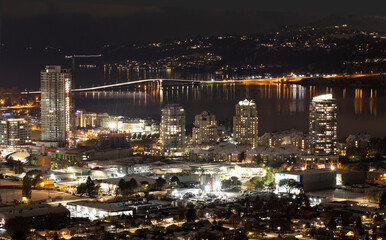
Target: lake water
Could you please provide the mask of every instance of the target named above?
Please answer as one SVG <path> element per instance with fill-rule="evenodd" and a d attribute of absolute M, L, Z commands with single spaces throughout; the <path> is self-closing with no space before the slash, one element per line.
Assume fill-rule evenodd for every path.
<path fill-rule="evenodd" d="M 302 131 L 308 131 L 309 119 L 309 112 L 308 108 L 311 100 L 314 96 L 331 92 L 337 100 L 338 110 L 338 137 L 344 137 L 351 133 L 366 132 L 375 137 L 386 137 L 386 98 L 384 89 L 364 88 L 335 88 L 312 86 L 303 86 L 291 84 L 237 84 L 185 85 L 171 86 L 165 85 L 161 88 L 151 83 L 145 85 L 133 86 L 129 88 L 107 91 L 80 93 L 76 93 L 75 98 L 76 108 L 92 112 L 106 112 L 113 115 L 118 115 L 143 118 L 148 117 L 160 120 L 161 108 L 170 103 L 179 103 L 185 108 L 188 124 L 192 123 L 195 115 L 205 110 L 215 114 L 218 121 L 230 120 L 234 114 L 237 102 L 246 98 L 256 101 L 259 119 L 259 135 L 269 132 L 295 128 Z"/>

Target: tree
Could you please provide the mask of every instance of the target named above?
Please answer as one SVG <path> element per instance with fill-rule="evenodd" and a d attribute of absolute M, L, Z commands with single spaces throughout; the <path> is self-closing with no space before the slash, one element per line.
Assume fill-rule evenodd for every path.
<path fill-rule="evenodd" d="M 123 196 L 123 193 L 126 188 L 126 183 L 124 179 L 123 178 L 121 179 L 120 180 L 118 184 L 118 187 L 117 192 L 121 193 Z"/>
<path fill-rule="evenodd" d="M 102 236 L 102 239 L 105 240 L 109 240 L 114 239 L 114 234 L 110 233 L 105 231 Z"/>
<path fill-rule="evenodd" d="M 27 176 L 31 179 L 31 183 L 34 188 L 35 188 L 41 184 L 44 180 L 45 175 L 42 171 L 38 170 L 31 170 L 26 173 L 26 177 Z"/>
<path fill-rule="evenodd" d="M 141 186 L 141 187 L 143 191 L 147 191 L 149 187 L 149 182 L 147 181 L 142 181 L 140 182 Z"/>
<path fill-rule="evenodd" d="M 355 228 L 354 226 L 355 233 L 359 235 L 363 235 L 364 234 L 364 230 L 363 225 L 361 219 L 361 218 L 362 217 L 358 216 L 355 222 Z"/>
<path fill-rule="evenodd" d="M 131 139 L 135 140 L 137 137 L 137 133 L 134 133 L 131 138 Z"/>
<path fill-rule="evenodd" d="M 281 181 L 280 179 L 279 185 L 280 187 L 284 186 L 286 188 L 286 192 L 289 193 L 290 193 L 294 190 L 296 189 L 300 189 L 301 187 L 299 183 L 293 179 L 282 179 Z"/>
<path fill-rule="evenodd" d="M 25 172 L 24 164 L 23 163 L 19 161 L 15 161 L 13 165 L 13 167 L 15 174 L 20 174 Z"/>
<path fill-rule="evenodd" d="M 81 195 L 79 196 L 82 196 L 87 193 L 87 188 L 85 183 L 80 184 L 77 188 L 77 193 Z"/>
<path fill-rule="evenodd" d="M 297 195 L 295 200 L 298 206 L 303 206 L 307 208 L 311 207 L 310 206 L 310 204 L 308 196 L 304 193 L 301 193 Z"/>
<path fill-rule="evenodd" d="M 254 163 L 260 165 L 260 166 L 264 166 L 264 160 L 261 156 L 260 154 L 256 156 L 253 158 Z"/>
<path fill-rule="evenodd" d="M 173 176 L 171 179 L 171 185 L 175 187 L 181 186 L 180 185 L 180 181 L 178 177 L 177 176 Z"/>
<path fill-rule="evenodd" d="M 91 197 L 96 197 L 98 193 L 99 187 L 100 186 L 95 185 L 93 181 L 91 180 L 90 175 L 87 179 L 86 183 L 84 183 L 80 184 L 77 188 L 77 193 L 81 195 L 81 196 L 85 194 L 86 194 Z"/>
<path fill-rule="evenodd" d="M 335 217 L 331 217 L 328 223 L 328 226 L 329 230 L 332 230 L 336 228 L 336 222 L 334 218 Z"/>
<path fill-rule="evenodd" d="M 187 216 L 187 222 L 191 222 L 196 220 L 196 212 L 193 206 L 190 206 L 187 212 L 186 218 Z"/>
<path fill-rule="evenodd" d="M 247 186 L 250 189 L 263 189 L 264 187 L 264 182 L 262 178 L 260 177 L 254 177 L 252 178 L 248 181 Z"/>
<path fill-rule="evenodd" d="M 133 178 L 131 178 L 129 182 L 129 187 L 131 191 L 135 191 L 138 186 L 138 185 L 137 181 Z"/>
<path fill-rule="evenodd" d="M 184 220 L 185 216 L 185 208 L 181 207 L 180 206 L 177 210 L 178 214 L 178 220 L 180 221 Z"/>
<path fill-rule="evenodd" d="M 241 185 L 241 183 L 238 179 L 237 177 L 233 176 L 230 178 L 230 185 L 233 186 L 237 186 Z"/>
<path fill-rule="evenodd" d="M 380 199 L 379 203 L 379 207 L 382 208 L 386 206 L 386 191 L 384 191 L 381 196 Z"/>
<path fill-rule="evenodd" d="M 56 231 L 53 238 L 53 240 L 59 240 L 59 237 Z"/>
<path fill-rule="evenodd" d="M 239 216 L 240 215 L 234 214 L 230 216 L 229 221 L 229 225 L 230 223 L 235 230 L 237 226 L 240 225 L 240 224 L 242 220 Z"/>
<path fill-rule="evenodd" d="M 355 148 L 351 147 L 353 148 L 348 148 L 346 151 L 346 153 L 348 157 L 351 161 L 362 161 L 366 159 L 366 153 L 364 149 L 360 148 Z"/>
<path fill-rule="evenodd" d="M 14 240 L 23 240 L 27 239 L 27 235 L 26 232 L 20 230 L 15 232 L 11 235 L 11 239 Z"/>
<path fill-rule="evenodd" d="M 97 193 L 98 195 L 99 186 L 96 186 L 94 182 L 91 179 L 89 175 L 87 179 L 87 180 L 85 184 L 86 184 L 87 194 L 91 197 L 96 197 Z"/>
<path fill-rule="evenodd" d="M 41 224 L 44 228 L 45 229 L 58 229 L 59 222 L 57 218 L 51 213 L 47 214 L 45 219 Z"/>
<path fill-rule="evenodd" d="M 28 229 L 27 225 L 24 218 L 22 217 L 16 217 L 11 219 L 10 219 L 6 222 L 5 227 L 5 228 L 7 232 L 11 237 L 13 239 L 21 240 L 26 239 L 26 236 Z"/>
<path fill-rule="evenodd" d="M 22 189 L 22 197 L 28 199 L 26 200 L 30 200 L 31 198 L 32 186 L 31 179 L 27 176 L 29 175 L 25 175 L 23 178 Z"/>
<path fill-rule="evenodd" d="M 266 176 L 263 177 L 264 185 L 268 190 L 273 191 L 275 188 L 275 182 L 274 175 L 276 171 L 275 169 L 269 167 L 267 168 L 266 169 Z"/>
<path fill-rule="evenodd" d="M 246 156 L 244 155 L 246 155 L 245 152 L 246 151 L 242 151 L 238 156 L 238 158 L 239 162 L 240 162 L 244 161 Z"/>
<path fill-rule="evenodd" d="M 156 188 L 159 190 L 161 190 L 165 188 L 167 184 L 166 180 L 160 177 L 157 179 L 156 180 Z"/>

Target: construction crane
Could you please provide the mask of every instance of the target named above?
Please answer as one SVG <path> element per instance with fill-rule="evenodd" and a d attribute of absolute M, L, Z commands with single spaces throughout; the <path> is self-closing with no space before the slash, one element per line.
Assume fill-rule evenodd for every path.
<path fill-rule="evenodd" d="M 75 59 L 80 58 L 95 58 L 103 56 L 101 55 L 103 54 L 87 55 L 78 55 L 75 54 L 71 55 L 67 55 L 66 54 L 65 59 L 72 59 L 72 76 L 73 86 L 75 86 L 75 76 L 76 64 Z"/>
<path fill-rule="evenodd" d="M 78 58 L 92 58 L 101 57 L 102 55 L 103 54 L 91 55 L 77 55 L 73 54 L 75 55 L 67 55 L 66 54 L 65 59 L 72 59 L 72 69 L 74 72 L 75 68 L 75 59 Z"/>

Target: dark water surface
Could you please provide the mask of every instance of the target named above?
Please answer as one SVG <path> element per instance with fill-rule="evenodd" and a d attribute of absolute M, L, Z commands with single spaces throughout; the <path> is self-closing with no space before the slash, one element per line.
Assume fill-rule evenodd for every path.
<path fill-rule="evenodd" d="M 386 98 L 384 89 L 364 88 L 332 88 L 286 84 L 237 84 L 187 85 L 169 86 L 165 85 L 161 88 L 150 83 L 120 90 L 80 93 L 75 94 L 76 108 L 92 112 L 106 112 L 113 115 L 119 115 L 133 117 L 149 117 L 159 120 L 162 107 L 169 103 L 179 103 L 184 107 L 187 115 L 187 124 L 192 123 L 195 115 L 205 110 L 215 114 L 218 121 L 230 120 L 235 112 L 235 103 L 248 97 L 256 102 L 259 116 L 259 136 L 266 132 L 282 130 L 293 128 L 304 131 L 308 131 L 309 112 L 308 107 L 313 96 L 328 93 L 332 93 L 337 100 L 338 110 L 338 137 L 344 137 L 351 133 L 366 132 L 375 137 L 386 137 Z"/>

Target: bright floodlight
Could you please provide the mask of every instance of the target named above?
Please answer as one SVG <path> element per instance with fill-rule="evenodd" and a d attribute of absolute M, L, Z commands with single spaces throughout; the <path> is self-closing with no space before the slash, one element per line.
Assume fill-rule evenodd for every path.
<path fill-rule="evenodd" d="M 239 101 L 239 105 L 242 106 L 250 106 L 255 105 L 255 102 L 252 100 L 248 100 L 246 99 L 242 101 Z"/>
<path fill-rule="evenodd" d="M 114 122 L 109 122 L 108 127 L 111 129 L 116 129 L 117 128 L 117 124 Z"/>
<path fill-rule="evenodd" d="M 332 100 L 333 98 L 332 94 L 323 94 L 325 95 L 320 95 L 313 98 L 313 101 L 319 101 L 328 100 Z"/>
<path fill-rule="evenodd" d="M 220 181 L 216 181 L 215 186 L 215 187 L 218 192 L 221 188 L 221 182 Z"/>

